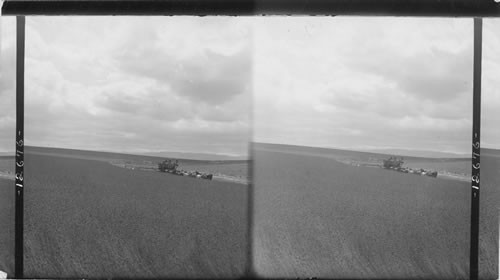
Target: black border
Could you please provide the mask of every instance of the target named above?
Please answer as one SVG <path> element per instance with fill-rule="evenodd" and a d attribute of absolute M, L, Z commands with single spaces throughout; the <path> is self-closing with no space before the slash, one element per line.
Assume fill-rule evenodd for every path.
<path fill-rule="evenodd" d="M 479 270 L 479 214 L 480 210 L 479 206 L 480 202 L 480 143 L 481 99 L 481 77 L 482 55 L 482 18 L 474 18 L 474 42 L 473 75 L 473 102 L 472 155 L 471 189 L 471 213 L 470 236 L 470 280 L 478 280 Z"/>
<path fill-rule="evenodd" d="M 495 0 L 101 0 L 5 0 L 2 10 L 2 14 L 7 15 L 197 15 L 201 16 L 208 15 L 352 15 L 401 16 L 473 17 L 500 17 L 500 3 L 496 3 Z"/>
<path fill-rule="evenodd" d="M 17 16 L 16 21 L 16 145 L 15 188 L 15 278 L 23 278 L 24 260 L 23 254 L 24 220 L 24 134 L 24 71 L 25 49 L 25 16 Z"/>

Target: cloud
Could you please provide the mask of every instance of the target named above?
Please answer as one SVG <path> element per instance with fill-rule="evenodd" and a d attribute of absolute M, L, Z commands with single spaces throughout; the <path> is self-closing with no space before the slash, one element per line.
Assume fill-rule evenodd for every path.
<path fill-rule="evenodd" d="M 247 51 L 230 56 L 226 56 L 207 51 L 204 57 L 201 57 L 196 64 L 188 64 L 184 66 L 179 78 L 173 82 L 173 87 L 182 94 L 191 97 L 194 101 L 200 100 L 212 105 L 217 104 L 221 104 L 229 100 L 235 96 L 247 92 L 251 82 L 251 53 Z"/>
<path fill-rule="evenodd" d="M 15 142 L 16 109 L 15 104 L 15 53 L 15 18 L 6 18 L 2 17 L 0 20 L 0 152 L 14 152 Z"/>
<path fill-rule="evenodd" d="M 265 18 L 257 21 L 255 35 L 256 39 L 254 73 L 255 102 L 254 111 L 254 140 L 261 141 L 316 146 L 348 148 L 371 146 L 407 148 L 427 150 L 445 149 L 449 151 L 468 152 L 470 148 L 472 81 L 472 22 L 458 19 L 360 18 L 337 18 L 315 17 L 290 20 L 279 18 Z"/>
<path fill-rule="evenodd" d="M 16 54 L 15 45 L 8 45 L 4 42 L 4 47 L 1 51 L 1 55 L 0 59 L 2 67 L 2 71 L 0 73 L 0 95 L 3 95 L 15 90 L 15 64 Z M 8 35 L 3 35 L 6 36 Z"/>
<path fill-rule="evenodd" d="M 378 75 L 382 75 L 386 81 L 395 83 L 401 91 L 413 95 L 417 98 L 425 99 L 436 102 L 445 103 L 456 98 L 472 89 L 472 48 L 470 47 L 462 50 L 458 53 L 453 53 L 433 47 L 428 52 L 423 51 L 416 53 L 410 57 L 398 56 L 397 52 L 390 52 L 387 50 L 381 53 L 377 53 L 377 61 L 372 60 L 368 60 L 369 63 L 358 63 L 357 68 L 358 71 L 366 71 Z M 400 63 L 404 60 L 404 64 Z"/>
<path fill-rule="evenodd" d="M 115 57 L 122 68 L 132 74 L 155 79 L 158 83 L 169 85 L 178 95 L 190 97 L 192 101 L 203 102 L 213 105 L 225 103 L 236 95 L 247 93 L 251 83 L 251 53 L 248 47 L 230 55 L 218 53 L 212 50 L 205 48 L 203 52 L 182 58 L 168 53 L 159 45 L 123 52 Z"/>
<path fill-rule="evenodd" d="M 114 18 L 109 17 L 69 18 L 28 18 L 27 25 L 26 78 L 26 144 L 37 145 L 127 152 L 169 150 L 246 155 L 250 128 L 249 123 L 251 68 L 250 38 L 246 37 L 248 26 L 235 20 L 219 19 L 225 23 L 236 22 L 235 26 L 225 27 L 219 24 L 217 19 L 187 18 Z M 244 41 L 237 41 L 232 37 L 245 37 Z M 205 28 L 203 22 L 211 22 Z"/>
<path fill-rule="evenodd" d="M 44 17 L 27 19 L 26 72 L 26 136 L 31 144 L 103 149 L 140 149 L 170 147 L 181 150 L 210 149 L 232 153 L 246 153 L 245 144 L 253 125 L 254 140 L 272 142 L 335 147 L 392 146 L 403 148 L 438 149 L 461 152 L 470 150 L 470 138 L 472 106 L 472 22 L 466 19 L 348 18 L 305 17 L 289 18 L 282 17 L 245 19 L 217 17 L 196 18 L 192 17 L 161 18 L 121 17 Z M 497 147 L 500 142 L 499 121 L 500 94 L 497 74 L 500 70 L 498 19 L 485 19 L 483 41 L 482 139 L 485 146 Z M 12 149 L 13 130 L 15 126 L 15 60 L 14 19 L 2 18 L 2 71 L 0 75 L 0 151 Z M 253 107 L 253 123 L 248 119 Z"/>
<path fill-rule="evenodd" d="M 500 121 L 500 114 L 498 113 L 500 108 L 500 81 L 497 74 L 500 73 L 500 55 L 498 51 L 500 48 L 500 34 L 497 32 L 500 27 L 500 20 L 496 19 L 485 19 L 483 27 L 483 49 L 482 72 L 482 94 L 481 98 L 482 103 L 481 114 L 481 144 L 483 147 L 500 149 L 500 129 L 498 129 Z"/>

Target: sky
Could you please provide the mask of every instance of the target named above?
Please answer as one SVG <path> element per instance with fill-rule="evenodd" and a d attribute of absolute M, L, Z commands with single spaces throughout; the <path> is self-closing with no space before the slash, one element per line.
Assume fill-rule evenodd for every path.
<path fill-rule="evenodd" d="M 472 107 L 473 19 L 460 19 L 364 17 L 300 17 L 292 19 L 283 17 L 256 18 L 254 65 L 254 140 L 260 142 L 339 148 L 355 150 L 402 149 L 434 151 L 471 154 Z M 483 95 L 484 115 L 482 128 L 483 146 L 499 148 L 500 136 L 495 128 L 500 120 L 495 111 L 500 109 L 500 81 L 498 77 L 500 62 L 498 55 L 500 33 L 496 32 L 500 22 L 496 20 L 484 25 L 485 41 L 483 76 L 484 86 Z"/>
<path fill-rule="evenodd" d="M 481 124 L 481 146 L 491 148 L 500 149 L 500 61 L 500 31 L 500 19 L 485 19 L 483 22 L 482 75 L 482 89 Z"/>
<path fill-rule="evenodd" d="M 142 153 L 165 151 L 204 153 L 239 156 L 247 156 L 250 134 L 252 33 L 249 25 L 234 18 L 208 17 L 28 17 L 26 23 L 25 108 L 25 145 L 119 152 Z M 7 44 L 5 53 L 11 55 L 14 51 L 13 44 Z"/>
<path fill-rule="evenodd" d="M 13 153 L 15 146 L 15 122 L 16 118 L 15 105 L 15 36 L 15 17 L 1 17 L 0 20 L 0 153 L 8 152 Z"/>
<path fill-rule="evenodd" d="M 25 137 L 27 145 L 137 153 L 160 151 L 197 152 L 247 156 L 248 141 L 366 150 L 387 149 L 411 149 L 469 154 L 471 150 L 473 19 L 362 17 L 27 17 L 26 34 Z M 482 147 L 500 148 L 499 116 L 500 102 L 500 56 L 497 51 L 500 47 L 499 19 L 485 19 L 483 35 Z M 0 96 L 0 152 L 13 152 L 15 125 L 15 22 L 13 17 L 2 17 Z"/>

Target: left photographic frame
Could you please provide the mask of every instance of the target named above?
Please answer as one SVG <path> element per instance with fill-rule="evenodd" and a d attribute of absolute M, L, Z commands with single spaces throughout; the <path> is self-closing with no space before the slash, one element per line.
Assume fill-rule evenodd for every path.
<path fill-rule="evenodd" d="M 244 276 L 248 265 L 248 210 L 249 166 L 248 145 L 250 132 L 251 56 L 252 36 L 249 24 L 243 18 L 213 17 L 26 17 L 25 89 L 24 126 L 25 135 L 24 252 L 24 277 L 35 278 L 109 277 L 134 278 L 232 278 Z"/>

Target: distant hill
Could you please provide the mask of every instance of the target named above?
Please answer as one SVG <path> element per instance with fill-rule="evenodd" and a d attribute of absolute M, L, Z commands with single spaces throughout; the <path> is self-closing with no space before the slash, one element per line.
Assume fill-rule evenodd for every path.
<path fill-rule="evenodd" d="M 216 154 L 202 153 L 175 152 L 171 151 L 160 151 L 162 152 L 157 152 L 143 153 L 143 155 L 158 157 L 175 158 L 183 159 L 202 160 L 210 161 L 231 160 L 246 160 L 249 158 L 245 156 L 233 156 Z"/>
<path fill-rule="evenodd" d="M 467 154 L 461 154 L 445 152 L 430 151 L 424 150 L 399 149 L 371 149 L 367 150 L 360 150 L 363 151 L 393 155 L 402 156 L 418 157 L 431 158 L 466 158 L 471 157 L 471 153 Z"/>
<path fill-rule="evenodd" d="M 500 150 L 497 149 L 481 148 L 481 155 L 484 156 L 488 156 L 498 158 L 500 158 Z"/>
<path fill-rule="evenodd" d="M 56 155 L 68 157 L 72 157 L 92 159 L 100 160 L 121 159 L 138 160 L 136 159 L 144 160 L 159 161 L 168 158 L 173 158 L 191 161 L 238 161 L 247 160 L 247 158 L 233 157 L 221 155 L 187 153 L 165 152 L 139 154 L 121 153 L 99 151 L 83 150 L 59 148 L 47 147 L 25 146 L 25 152 L 30 153 L 52 155 Z"/>
<path fill-rule="evenodd" d="M 0 152 L 0 157 L 6 157 L 15 156 L 15 152 L 14 151 L 12 152 Z"/>
<path fill-rule="evenodd" d="M 354 153 L 366 156 L 374 156 L 378 157 L 383 156 L 401 156 L 408 158 L 444 159 L 456 160 L 469 159 L 472 157 L 468 155 L 459 155 L 450 153 L 446 153 L 426 151 L 414 151 L 411 154 L 410 150 L 390 150 L 386 149 L 382 150 L 358 151 L 331 148 L 315 147 L 280 144 L 262 143 L 254 142 L 253 144 L 256 149 L 270 149 L 274 151 L 279 151 L 288 152 L 293 151 L 303 153 L 307 153 L 321 155 L 351 155 Z"/>
<path fill-rule="evenodd" d="M 5 155 L 0 155 L 0 159 L 6 160 L 7 159 L 15 159 L 15 156 L 13 155 L 3 156 Z"/>
<path fill-rule="evenodd" d="M 251 157 L 221 155 L 215 154 L 171 152 L 164 151 L 160 152 L 139 154 L 125 154 L 108 152 L 70 149 L 41 147 L 29 146 L 25 146 L 26 152 L 45 153 L 52 153 L 68 155 L 82 155 L 91 158 L 101 158 L 106 159 L 113 158 L 136 157 L 140 156 L 142 158 L 146 157 L 151 160 L 158 160 L 166 158 L 172 158 L 203 161 L 246 161 Z M 458 154 L 426 151 L 396 150 L 385 149 L 365 151 L 357 151 L 328 148 L 278 144 L 253 142 L 254 148 L 259 149 L 271 149 L 275 151 L 281 151 L 285 152 L 294 151 L 317 154 L 321 154 L 350 155 L 354 152 L 368 156 L 392 155 L 402 156 L 409 158 L 435 158 L 456 160 L 463 159 L 470 159 L 472 156 L 465 154 Z M 496 157 L 500 157 L 500 150 L 483 148 L 481 150 L 482 155 L 486 155 Z M 15 154 L 0 154 L 3 157 L 13 157 Z"/>

